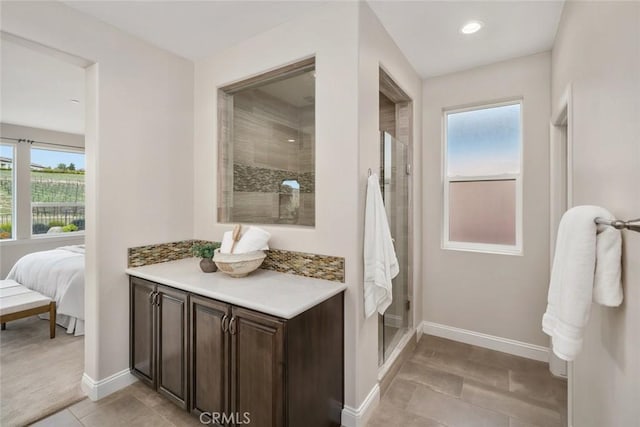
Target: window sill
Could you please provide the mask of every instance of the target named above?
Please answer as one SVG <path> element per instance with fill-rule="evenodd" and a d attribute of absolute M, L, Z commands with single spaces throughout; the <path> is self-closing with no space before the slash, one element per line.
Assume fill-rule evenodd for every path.
<path fill-rule="evenodd" d="M 54 235 L 31 236 L 31 238 L 21 239 L 14 239 L 0 240 L 0 247 L 4 246 L 25 245 L 35 244 L 47 242 L 58 242 L 75 241 L 79 239 L 84 239 L 86 233 L 82 232 L 70 232 L 63 235 L 58 234 Z"/>
<path fill-rule="evenodd" d="M 495 255 L 522 256 L 524 255 L 522 248 L 519 247 L 487 244 L 477 244 L 453 243 L 449 242 L 442 245 L 440 249 L 447 250 L 465 252 L 481 253 Z"/>

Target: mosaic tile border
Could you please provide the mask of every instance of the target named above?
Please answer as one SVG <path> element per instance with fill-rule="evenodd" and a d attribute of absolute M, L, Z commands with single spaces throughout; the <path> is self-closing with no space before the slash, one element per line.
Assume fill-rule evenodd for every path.
<path fill-rule="evenodd" d="M 294 179 L 298 181 L 300 186 L 300 193 L 313 193 L 315 190 L 315 176 L 314 172 L 300 172 L 277 169 L 272 169 L 245 165 L 237 163 L 233 165 L 233 192 L 255 192 L 278 193 L 288 191 L 280 184 L 285 180 L 289 180 Z"/>
<path fill-rule="evenodd" d="M 298 275 L 306 277 L 316 278 L 344 283 L 345 277 L 345 258 L 339 257 L 274 249 L 266 251 L 267 256 L 261 267 L 263 269 Z M 196 240 L 186 240 L 182 241 L 128 248 L 128 267 L 136 267 L 183 259 L 191 257 L 190 249 L 195 242 L 204 243 L 208 241 Z"/>
<path fill-rule="evenodd" d="M 192 256 L 190 250 L 194 243 L 204 241 L 196 240 L 185 240 L 183 241 L 150 245 L 128 248 L 128 268 L 137 267 L 188 258 Z"/>

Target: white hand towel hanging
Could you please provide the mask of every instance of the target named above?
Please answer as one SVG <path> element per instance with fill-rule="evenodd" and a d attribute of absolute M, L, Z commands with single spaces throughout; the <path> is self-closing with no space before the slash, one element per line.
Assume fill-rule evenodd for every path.
<path fill-rule="evenodd" d="M 380 190 L 377 174 L 371 174 L 368 179 L 365 209 L 364 242 L 364 300 L 365 316 L 369 317 L 376 311 L 382 315 L 392 302 L 392 280 L 399 272 L 399 266 L 392 240 L 385 208 Z"/>
<path fill-rule="evenodd" d="M 543 331 L 552 338 L 553 351 L 560 359 L 573 361 L 582 347 L 583 331 L 589 318 L 592 301 L 602 305 L 614 307 L 620 305 L 623 298 L 621 282 L 621 233 L 613 227 L 595 224 L 595 218 L 613 219 L 611 213 L 601 207 L 593 206 L 579 206 L 571 209 L 563 215 L 559 227 L 548 295 L 548 305 L 542 321 Z"/>

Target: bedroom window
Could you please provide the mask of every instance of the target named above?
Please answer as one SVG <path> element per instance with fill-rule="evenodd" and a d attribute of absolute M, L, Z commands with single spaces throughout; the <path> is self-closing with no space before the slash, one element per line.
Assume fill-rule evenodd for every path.
<path fill-rule="evenodd" d="M 30 167 L 31 185 L 32 235 L 67 233 L 83 231 L 85 227 L 85 156 L 82 152 L 54 150 L 33 147 L 31 151 L 31 163 Z"/>
<path fill-rule="evenodd" d="M 456 110 L 444 111 L 444 122 L 444 225 L 443 248 L 450 249 L 515 254 L 521 254 L 522 244 L 522 181 L 521 170 L 522 142 L 522 101 L 509 102 Z"/>
<path fill-rule="evenodd" d="M 13 231 L 15 228 L 13 219 L 14 215 L 15 199 L 15 178 L 14 167 L 15 149 L 14 145 L 4 144 L 0 144 L 0 240 L 7 240 L 13 238 Z"/>

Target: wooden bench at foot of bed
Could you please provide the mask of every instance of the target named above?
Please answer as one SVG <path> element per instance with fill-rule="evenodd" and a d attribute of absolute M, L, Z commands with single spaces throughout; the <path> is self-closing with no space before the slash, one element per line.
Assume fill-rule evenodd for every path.
<path fill-rule="evenodd" d="M 12 280 L 0 280 L 0 317 L 1 329 L 5 331 L 7 322 L 45 313 L 49 313 L 50 317 L 50 338 L 55 338 L 56 316 L 56 303 L 49 298 L 18 283 Z"/>

